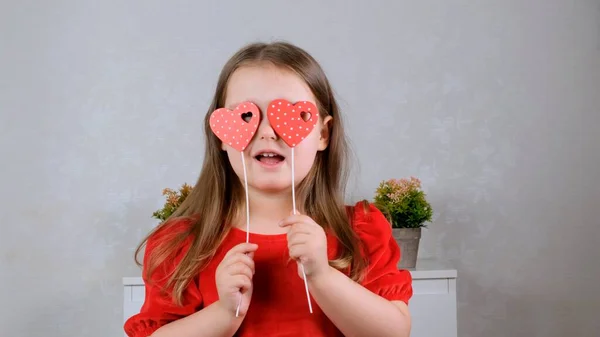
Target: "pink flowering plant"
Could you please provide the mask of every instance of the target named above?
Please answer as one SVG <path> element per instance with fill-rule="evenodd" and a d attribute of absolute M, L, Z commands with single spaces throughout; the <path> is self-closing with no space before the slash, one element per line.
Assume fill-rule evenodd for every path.
<path fill-rule="evenodd" d="M 162 193 L 166 198 L 165 203 L 162 208 L 158 210 L 153 213 L 153 217 L 162 221 L 164 221 L 172 215 L 175 211 L 183 202 L 187 198 L 193 187 L 185 182 L 178 190 L 174 190 L 169 188 L 165 188 Z"/>
<path fill-rule="evenodd" d="M 427 227 L 425 223 L 431 221 L 433 211 L 430 205 L 426 199 L 426 195 L 421 188 L 421 181 L 414 177 L 409 178 L 393 179 L 382 181 L 376 190 L 374 201 L 374 205 L 386 216 L 394 228 L 414 228 Z"/>

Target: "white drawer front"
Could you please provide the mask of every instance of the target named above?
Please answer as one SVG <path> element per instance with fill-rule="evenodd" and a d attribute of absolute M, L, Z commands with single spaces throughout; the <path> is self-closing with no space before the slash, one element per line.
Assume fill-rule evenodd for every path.
<path fill-rule="evenodd" d="M 421 279 L 413 280 L 413 296 L 409 303 L 409 307 L 412 318 L 412 326 L 411 337 L 427 337 L 431 336 L 442 337 L 457 337 L 457 331 L 456 279 L 445 279 Z"/>
<path fill-rule="evenodd" d="M 133 302 L 143 302 L 145 298 L 145 290 L 144 286 L 132 286 L 132 294 L 131 298 Z"/>
<path fill-rule="evenodd" d="M 140 311 L 142 305 L 143 305 L 145 293 L 145 289 L 143 285 L 138 285 L 132 286 L 127 284 L 124 288 L 124 320 L 123 325 L 127 319 L 136 314 Z M 127 337 L 126 334 L 123 336 Z"/>
<path fill-rule="evenodd" d="M 418 279 L 413 281 L 413 292 L 415 295 L 428 294 L 449 294 L 449 279 Z"/>

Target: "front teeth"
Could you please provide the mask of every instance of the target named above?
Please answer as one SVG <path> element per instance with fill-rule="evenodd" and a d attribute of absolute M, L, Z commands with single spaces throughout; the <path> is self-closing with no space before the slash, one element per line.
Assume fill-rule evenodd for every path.
<path fill-rule="evenodd" d="M 273 153 L 262 153 L 264 154 L 260 154 L 264 157 L 273 157 L 277 155 Z"/>

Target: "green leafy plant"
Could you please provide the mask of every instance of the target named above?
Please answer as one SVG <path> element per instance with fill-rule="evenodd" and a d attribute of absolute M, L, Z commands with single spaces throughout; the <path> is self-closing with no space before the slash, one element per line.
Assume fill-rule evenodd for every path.
<path fill-rule="evenodd" d="M 414 228 L 427 227 L 425 223 L 431 221 L 433 211 L 430 205 L 426 199 L 426 195 L 421 188 L 421 181 L 414 177 L 409 178 L 393 179 L 382 181 L 376 190 L 374 201 L 374 205 L 388 218 L 393 228 Z"/>
<path fill-rule="evenodd" d="M 188 196 L 192 189 L 192 187 L 185 182 L 178 190 L 174 190 L 169 188 L 165 188 L 162 193 L 166 198 L 166 201 L 163 207 L 152 214 L 153 217 L 162 221 L 164 221 L 169 218 Z"/>

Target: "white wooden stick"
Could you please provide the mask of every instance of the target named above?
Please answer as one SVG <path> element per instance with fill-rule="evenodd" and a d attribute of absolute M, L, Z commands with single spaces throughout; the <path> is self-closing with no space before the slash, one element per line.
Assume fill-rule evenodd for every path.
<path fill-rule="evenodd" d="M 246 203 L 246 243 L 249 243 L 250 224 L 249 221 L 249 199 L 248 190 L 247 173 L 244 155 L 243 151 L 242 150 L 241 155 L 243 168 L 244 178 L 245 193 Z M 242 296 L 240 294 L 240 297 L 238 305 L 236 311 L 236 317 L 239 317 L 239 312 L 242 300 Z"/>
<path fill-rule="evenodd" d="M 296 215 L 297 214 L 296 207 L 295 184 L 295 174 L 294 151 L 294 147 L 292 147 L 291 150 L 292 158 L 291 162 L 292 168 L 292 192 L 293 210 L 293 214 Z M 300 262 L 301 269 L 303 276 L 306 294 L 310 313 L 312 314 L 313 313 L 312 306 L 309 293 L 308 285 L 305 272 L 304 265 Z"/>

